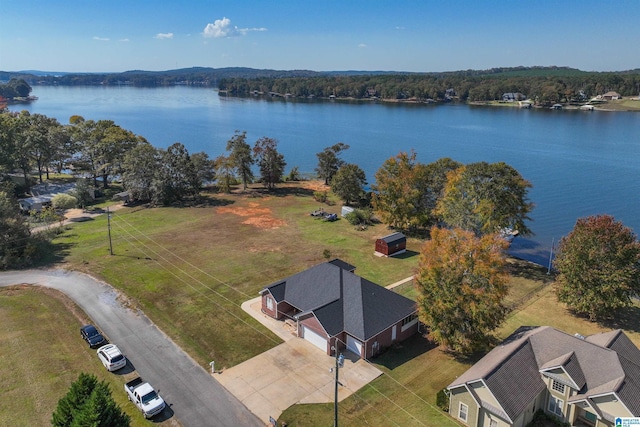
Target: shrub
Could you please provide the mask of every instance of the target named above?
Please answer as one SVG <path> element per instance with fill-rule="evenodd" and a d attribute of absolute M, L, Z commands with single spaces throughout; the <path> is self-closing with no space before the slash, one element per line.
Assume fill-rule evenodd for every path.
<path fill-rule="evenodd" d="M 449 397 L 447 394 L 445 389 L 442 389 L 437 393 L 436 398 L 436 405 L 442 410 L 446 412 L 450 411 L 449 410 Z"/>
<path fill-rule="evenodd" d="M 78 199 L 72 195 L 66 194 L 56 194 L 52 199 L 52 206 L 56 209 L 70 209 L 76 207 L 78 203 Z"/>
<path fill-rule="evenodd" d="M 348 213 L 345 217 L 350 224 L 355 225 L 367 225 L 371 224 L 372 220 L 372 213 L 371 209 L 356 209 L 352 212 Z"/>
<path fill-rule="evenodd" d="M 314 200 L 318 202 L 324 203 L 327 202 L 328 197 L 326 191 L 315 191 L 313 194 Z"/>

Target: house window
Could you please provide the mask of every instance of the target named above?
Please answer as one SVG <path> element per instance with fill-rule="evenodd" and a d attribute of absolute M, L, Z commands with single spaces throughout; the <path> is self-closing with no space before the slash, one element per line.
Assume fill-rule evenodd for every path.
<path fill-rule="evenodd" d="M 461 402 L 459 408 L 459 419 L 465 422 L 467 422 L 468 414 L 468 405 L 465 404 Z"/>
<path fill-rule="evenodd" d="M 560 393 L 564 394 L 565 390 L 565 385 L 555 380 L 553 380 L 552 385 L 552 389 L 559 392 Z"/>
<path fill-rule="evenodd" d="M 266 299 L 267 308 L 270 310 L 273 310 L 274 306 L 274 302 L 272 298 L 269 296 L 267 296 Z"/>
<path fill-rule="evenodd" d="M 553 397 L 555 396 L 550 396 L 549 405 L 548 410 L 549 408 L 549 411 L 561 417 L 563 416 L 562 410 L 564 402 L 560 399 Z"/>
<path fill-rule="evenodd" d="M 490 419 L 490 422 L 489 427 L 498 427 L 498 423 L 497 421 L 492 419 L 491 421 Z"/>
<path fill-rule="evenodd" d="M 401 326 L 405 326 L 407 324 L 411 322 L 417 318 L 417 315 L 415 314 L 413 314 L 407 317 L 402 320 Z"/>

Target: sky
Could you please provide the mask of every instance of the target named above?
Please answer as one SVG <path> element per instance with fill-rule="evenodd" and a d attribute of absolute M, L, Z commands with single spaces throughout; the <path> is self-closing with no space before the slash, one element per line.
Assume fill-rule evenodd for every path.
<path fill-rule="evenodd" d="M 566 66 L 587 71 L 618 71 L 640 68 L 640 1 L 636 0 L 501 0 L 415 0 L 313 0 L 182 0 L 0 0 L 0 71 L 36 70 L 58 72 L 120 72 L 130 70 L 165 70 L 194 67 L 249 67 L 259 69 L 333 71 L 353 70 L 431 72 L 518 66 Z"/>

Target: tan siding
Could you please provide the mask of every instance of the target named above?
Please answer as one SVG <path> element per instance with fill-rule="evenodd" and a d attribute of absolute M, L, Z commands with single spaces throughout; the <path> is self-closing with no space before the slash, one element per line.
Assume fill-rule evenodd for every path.
<path fill-rule="evenodd" d="M 451 390 L 450 403 L 450 413 L 454 418 L 463 422 L 463 421 L 459 419 L 459 411 L 460 403 L 465 403 L 468 407 L 468 418 L 465 424 L 470 426 L 477 427 L 478 425 L 478 416 L 479 408 L 475 401 L 469 392 L 464 387 L 459 387 Z"/>

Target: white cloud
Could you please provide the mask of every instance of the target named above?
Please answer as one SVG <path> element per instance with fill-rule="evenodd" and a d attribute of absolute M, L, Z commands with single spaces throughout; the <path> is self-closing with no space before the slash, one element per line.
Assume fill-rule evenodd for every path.
<path fill-rule="evenodd" d="M 245 35 L 249 32 L 256 31 L 267 31 L 267 28 L 262 27 L 258 28 L 240 28 L 231 25 L 231 20 L 225 17 L 221 19 L 215 20 L 214 23 L 208 23 L 202 33 L 205 38 L 221 38 Z"/>
<path fill-rule="evenodd" d="M 405 27 L 401 26 L 396 26 L 395 29 L 398 30 L 405 30 Z"/>
<path fill-rule="evenodd" d="M 173 39 L 174 35 L 173 33 L 159 33 L 154 37 L 157 39 Z"/>
<path fill-rule="evenodd" d="M 359 45 L 358 43 L 358 48 L 366 48 L 369 46 L 365 45 L 367 44 L 361 43 Z"/>
<path fill-rule="evenodd" d="M 103 41 L 110 41 L 110 39 L 109 38 L 105 38 L 96 36 L 93 37 L 94 40 Z"/>
<path fill-rule="evenodd" d="M 127 42 L 131 41 L 127 38 L 122 38 L 124 39 L 121 39 L 118 41 L 123 42 Z"/>

